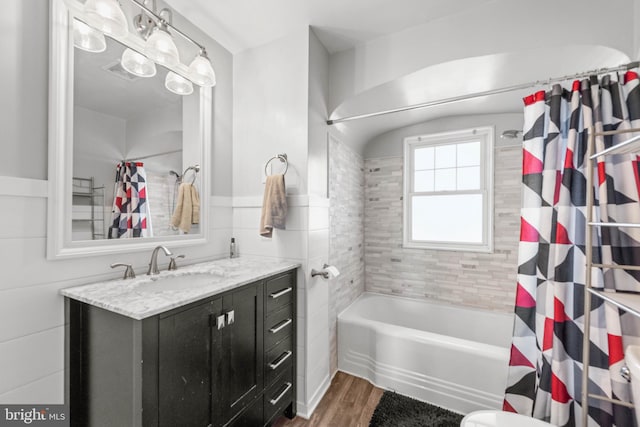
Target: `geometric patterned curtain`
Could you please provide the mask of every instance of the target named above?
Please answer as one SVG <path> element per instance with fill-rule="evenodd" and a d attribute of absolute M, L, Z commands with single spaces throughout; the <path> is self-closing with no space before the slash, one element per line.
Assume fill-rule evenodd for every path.
<path fill-rule="evenodd" d="M 116 165 L 116 173 L 114 195 L 114 202 L 112 212 L 112 224 L 109 229 L 108 238 L 151 237 L 151 221 L 147 196 L 147 183 L 146 174 L 142 162 L 122 162 Z"/>
<path fill-rule="evenodd" d="M 592 191 L 595 197 L 594 220 L 606 222 L 640 222 L 640 161 L 635 155 L 618 155 L 600 159 L 594 171 L 585 171 L 588 129 L 591 125 L 598 131 L 640 127 L 640 96 L 637 73 L 627 72 L 624 84 L 609 76 L 574 81 L 570 91 L 555 84 L 549 92 L 540 91 L 525 98 L 524 119 L 521 225 L 514 325 L 508 380 L 502 409 L 531 416 L 559 426 L 582 426 L 581 402 L 584 313 L 586 206 L 587 191 Z M 591 308 L 589 393 L 630 401 L 630 386 L 619 374 L 624 361 L 620 311 L 598 298 L 593 298 Z M 602 227 L 594 232 L 594 263 L 640 265 L 640 230 Z M 633 411 L 629 408 L 591 399 L 589 403 L 589 425 L 631 427 L 635 426 Z M 636 271 L 593 268 L 592 287 L 640 292 L 640 274 Z M 630 133 L 596 139 L 596 152 L 634 136 Z M 594 173 L 594 188 L 586 189 L 586 173 Z"/>

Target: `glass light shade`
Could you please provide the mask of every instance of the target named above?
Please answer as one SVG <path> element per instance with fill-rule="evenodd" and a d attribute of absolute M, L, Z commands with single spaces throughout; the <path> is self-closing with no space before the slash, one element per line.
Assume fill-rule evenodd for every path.
<path fill-rule="evenodd" d="M 181 95 L 190 95 L 193 91 L 193 86 L 190 81 L 175 73 L 171 71 L 167 73 L 165 80 L 165 87 L 170 91 L 176 94 Z"/>
<path fill-rule="evenodd" d="M 191 63 L 189 67 L 189 71 L 191 79 L 193 82 L 201 86 L 210 87 L 214 86 L 216 83 L 216 77 L 213 68 L 209 59 L 199 53 L 194 59 Z"/>
<path fill-rule="evenodd" d="M 74 45 L 80 49 L 90 52 L 94 52 L 96 53 L 106 51 L 106 41 L 104 36 L 102 33 L 82 22 L 74 18 L 73 27 L 73 35 Z"/>
<path fill-rule="evenodd" d="M 147 40 L 145 46 L 145 56 L 161 65 L 170 66 L 176 66 L 179 62 L 179 55 L 178 50 L 170 34 L 164 29 L 159 26 L 157 26 Z"/>
<path fill-rule="evenodd" d="M 152 77 L 156 75 L 156 68 L 155 63 L 143 55 L 131 49 L 127 48 L 123 53 L 121 60 L 121 64 L 124 69 L 130 73 L 140 77 Z"/>
<path fill-rule="evenodd" d="M 97 24 L 96 28 L 106 34 L 114 36 L 124 36 L 128 31 L 128 27 L 126 17 L 117 0 L 87 0 L 84 9 L 86 15 L 91 18 Z"/>

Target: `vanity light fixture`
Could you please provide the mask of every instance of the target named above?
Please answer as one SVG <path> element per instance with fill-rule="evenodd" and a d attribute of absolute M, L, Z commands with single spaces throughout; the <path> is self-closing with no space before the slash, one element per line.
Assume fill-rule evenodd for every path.
<path fill-rule="evenodd" d="M 180 64 L 180 58 L 178 49 L 168 28 L 198 47 L 199 52 L 190 64 L 187 72 L 182 75 L 169 71 L 165 79 L 165 87 L 172 92 L 181 95 L 187 95 L 193 92 L 192 82 L 204 87 L 213 87 L 216 83 L 216 76 L 210 60 L 204 47 L 192 39 L 172 24 L 172 11 L 166 7 L 156 13 L 156 0 L 129 0 L 141 9 L 141 13 L 133 17 L 133 28 L 146 41 L 142 53 L 127 48 L 122 55 L 121 64 L 124 69 L 130 73 L 142 77 L 150 77 L 156 74 L 155 63 L 165 66 L 170 69 Z M 97 37 L 102 36 L 102 50 L 91 50 L 99 53 L 107 47 L 103 36 L 99 32 L 117 37 L 126 35 L 128 28 L 125 15 L 121 8 L 118 0 L 85 0 L 84 13 L 95 28 L 86 27 L 97 32 Z M 81 48 L 81 31 L 74 28 L 74 41 L 78 32 L 78 41 L 76 45 Z M 147 3 L 151 3 L 152 10 L 147 7 Z M 101 47 L 99 40 L 94 43 Z"/>
<path fill-rule="evenodd" d="M 216 83 L 216 77 L 213 68 L 204 48 L 201 48 L 199 53 L 190 64 L 189 69 L 191 80 L 198 85 L 206 87 L 213 87 Z"/>
<path fill-rule="evenodd" d="M 96 29 L 106 34 L 121 37 L 125 35 L 128 31 L 128 27 L 125 15 L 117 0 L 87 0 L 85 4 L 84 9 L 86 16 L 94 21 L 97 25 Z"/>
<path fill-rule="evenodd" d="M 86 51 L 96 53 L 102 52 L 106 50 L 106 42 L 104 34 L 81 21 L 74 19 L 73 22 L 73 36 L 74 46 Z"/>
<path fill-rule="evenodd" d="M 169 71 L 166 76 L 165 81 L 165 87 L 170 91 L 178 95 L 190 95 L 193 91 L 193 86 L 191 82 L 183 77 L 171 71 Z"/>
<path fill-rule="evenodd" d="M 145 44 L 145 54 L 147 57 L 161 65 L 174 66 L 180 62 L 178 50 L 168 30 L 165 20 L 161 20 L 154 29 Z"/>
<path fill-rule="evenodd" d="M 121 65 L 126 71 L 140 77 L 152 77 L 156 75 L 156 68 L 155 63 L 143 55 L 129 48 L 124 50 L 121 59 Z"/>

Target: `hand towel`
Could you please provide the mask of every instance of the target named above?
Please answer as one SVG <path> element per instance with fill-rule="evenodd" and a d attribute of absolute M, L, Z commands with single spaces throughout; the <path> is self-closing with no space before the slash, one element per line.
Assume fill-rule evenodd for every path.
<path fill-rule="evenodd" d="M 199 224 L 200 214 L 200 203 L 199 194 L 195 186 L 196 185 L 191 184 L 191 197 L 192 211 L 192 215 L 191 224 Z"/>
<path fill-rule="evenodd" d="M 260 235 L 271 238 L 274 228 L 281 229 L 285 229 L 287 209 L 286 190 L 285 185 L 284 174 L 267 176 L 265 186 L 260 224 Z"/>
<path fill-rule="evenodd" d="M 193 205 L 191 184 L 187 183 L 182 183 L 179 187 L 176 207 L 171 219 L 171 225 L 185 233 L 190 232 L 193 215 Z M 199 210 L 199 199 L 198 201 L 198 212 Z"/>

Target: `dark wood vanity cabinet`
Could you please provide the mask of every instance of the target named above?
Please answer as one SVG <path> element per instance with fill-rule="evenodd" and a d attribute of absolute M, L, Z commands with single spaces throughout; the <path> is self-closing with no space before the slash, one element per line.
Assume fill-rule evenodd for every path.
<path fill-rule="evenodd" d="M 295 416 L 295 271 L 290 271 L 142 320 L 136 320 L 73 300 L 68 300 L 67 313 L 69 322 L 68 345 L 68 372 L 71 426 L 95 426 L 224 427 L 255 427 L 268 425 L 280 414 Z"/>

